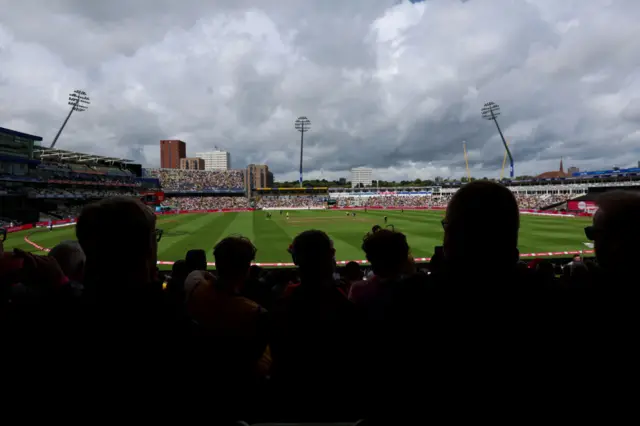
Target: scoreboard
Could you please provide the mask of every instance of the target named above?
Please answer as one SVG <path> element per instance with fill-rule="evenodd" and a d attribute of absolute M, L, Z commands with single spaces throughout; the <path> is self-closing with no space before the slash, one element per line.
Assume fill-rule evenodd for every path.
<path fill-rule="evenodd" d="M 146 191 L 140 193 L 140 198 L 143 203 L 147 205 L 155 206 L 159 205 L 164 201 L 165 197 L 164 192 L 160 191 Z"/>

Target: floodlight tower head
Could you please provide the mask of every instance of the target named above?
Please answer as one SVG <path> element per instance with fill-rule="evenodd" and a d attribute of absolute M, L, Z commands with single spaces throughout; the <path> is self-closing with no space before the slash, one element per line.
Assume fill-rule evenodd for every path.
<path fill-rule="evenodd" d="M 500 109 L 499 105 L 493 102 L 486 102 L 481 110 L 482 116 L 484 119 L 491 120 L 495 120 L 500 114 Z"/>
<path fill-rule="evenodd" d="M 73 111 L 82 112 L 86 111 L 90 104 L 90 99 L 85 91 L 80 90 L 76 90 L 69 94 L 68 104 L 71 106 Z"/>
<path fill-rule="evenodd" d="M 311 125 L 310 121 L 307 117 L 303 116 L 302 116 L 295 120 L 295 129 L 302 133 L 309 131 Z"/>

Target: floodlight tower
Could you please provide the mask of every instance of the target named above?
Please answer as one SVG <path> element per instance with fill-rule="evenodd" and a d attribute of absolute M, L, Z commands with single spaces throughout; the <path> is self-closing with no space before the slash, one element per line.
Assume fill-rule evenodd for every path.
<path fill-rule="evenodd" d="M 309 119 L 304 116 L 300 116 L 295 122 L 295 129 L 299 131 L 301 135 L 300 146 L 300 159 L 299 178 L 299 182 L 301 188 L 303 185 L 303 151 L 304 133 L 310 130 L 311 123 Z"/>
<path fill-rule="evenodd" d="M 57 141 L 62 132 L 71 116 L 74 111 L 83 112 L 87 110 L 90 104 L 90 100 L 86 92 L 80 90 L 76 90 L 69 95 L 68 103 L 71 107 L 69 112 L 61 127 L 57 133 L 52 143 L 50 148 L 54 148 Z"/>
<path fill-rule="evenodd" d="M 500 127 L 497 120 L 497 116 L 500 115 L 500 109 L 499 105 L 493 102 L 486 102 L 481 110 L 482 116 L 485 119 L 494 121 L 497 128 L 505 149 L 510 161 L 510 176 L 513 180 L 514 176 L 514 163 L 512 155 L 507 143 L 504 137 Z"/>

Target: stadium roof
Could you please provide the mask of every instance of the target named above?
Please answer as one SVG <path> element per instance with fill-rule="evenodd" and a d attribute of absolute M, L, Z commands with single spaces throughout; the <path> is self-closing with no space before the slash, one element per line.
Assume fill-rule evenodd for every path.
<path fill-rule="evenodd" d="M 108 163 L 112 165 L 118 163 L 122 164 L 127 163 L 133 163 L 133 160 L 115 157 L 108 157 L 81 153 L 72 151 L 47 148 L 41 148 L 39 149 L 34 149 L 34 154 L 42 160 L 51 160 L 63 162 L 84 163 L 84 162 L 97 163 Z"/>
<path fill-rule="evenodd" d="M 19 137 L 24 139 L 28 139 L 34 141 L 42 141 L 43 139 L 42 137 L 28 134 L 9 129 L 1 127 L 0 128 L 0 133 L 8 135 L 14 137 Z"/>

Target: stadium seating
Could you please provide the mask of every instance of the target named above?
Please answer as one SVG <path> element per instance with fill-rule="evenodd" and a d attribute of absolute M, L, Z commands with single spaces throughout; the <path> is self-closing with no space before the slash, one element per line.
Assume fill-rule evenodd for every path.
<path fill-rule="evenodd" d="M 256 202 L 255 204 L 256 208 L 280 208 L 284 209 L 289 208 L 326 208 L 327 196 L 262 196 L 256 198 Z"/>
<path fill-rule="evenodd" d="M 163 189 L 167 191 L 202 191 L 228 189 L 244 189 L 244 170 L 230 170 L 208 171 L 192 170 L 170 169 L 145 169 L 145 175 L 149 177 L 158 178 Z"/>
<path fill-rule="evenodd" d="M 229 196 L 214 196 L 210 197 L 174 197 L 165 199 L 160 205 L 176 210 L 184 210 L 188 211 L 205 210 L 230 209 L 245 209 L 250 207 L 249 201 L 246 197 L 240 196 L 233 197 Z"/>

